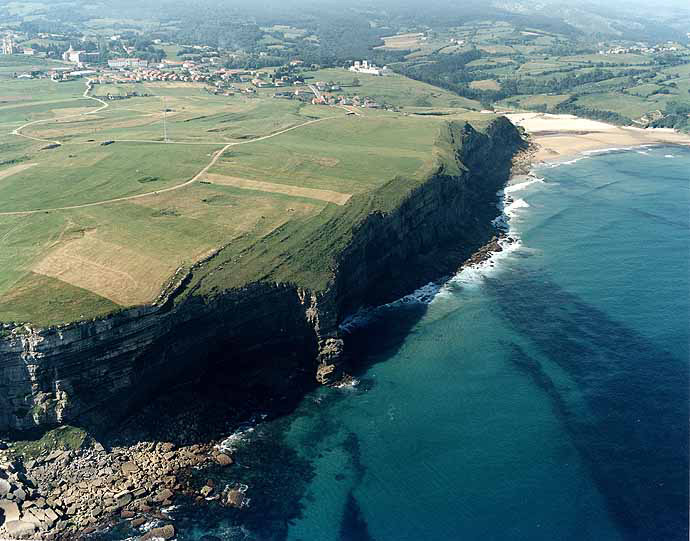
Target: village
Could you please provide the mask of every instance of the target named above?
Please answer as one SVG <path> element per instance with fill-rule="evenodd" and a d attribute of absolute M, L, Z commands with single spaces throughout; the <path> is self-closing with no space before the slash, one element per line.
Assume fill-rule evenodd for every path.
<path fill-rule="evenodd" d="M 84 78 L 88 80 L 89 86 L 98 85 L 136 84 L 150 82 L 195 83 L 203 84 L 208 93 L 219 96 L 231 97 L 237 95 L 253 96 L 260 90 L 276 89 L 273 98 L 295 100 L 316 105 L 380 108 L 387 107 L 370 97 L 346 93 L 342 88 L 346 86 L 355 87 L 360 83 L 356 77 L 348 83 L 338 82 L 310 81 L 309 72 L 319 69 L 319 65 L 305 65 L 300 59 L 294 59 L 285 65 L 272 68 L 252 69 L 233 69 L 218 66 L 219 56 L 203 56 L 199 61 L 163 59 L 159 62 L 152 62 L 136 57 L 118 57 L 102 62 L 99 53 L 76 49 L 71 45 L 62 55 L 63 65 L 47 70 L 31 70 L 14 75 L 19 79 L 36 79 L 47 78 L 58 83 Z M 344 73 L 384 76 L 390 73 L 387 67 L 380 67 L 365 59 L 355 61 L 344 69 Z M 2 54 L 34 56 L 34 49 L 18 47 L 12 36 L 4 36 L 2 43 Z M 124 94 L 117 92 L 100 92 L 106 99 L 115 100 L 148 95 L 144 92 L 131 91 Z"/>
<path fill-rule="evenodd" d="M 602 55 L 638 54 L 656 54 L 674 52 L 678 51 L 679 47 L 673 42 L 668 42 L 664 44 L 659 44 L 652 46 L 643 42 L 638 42 L 639 43 L 630 46 L 622 45 L 616 45 L 606 49 L 601 49 L 597 52 Z"/>

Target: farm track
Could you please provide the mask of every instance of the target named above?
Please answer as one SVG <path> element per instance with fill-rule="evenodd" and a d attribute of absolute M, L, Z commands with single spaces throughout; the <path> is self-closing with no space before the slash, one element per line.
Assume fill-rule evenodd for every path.
<path fill-rule="evenodd" d="M 144 193 L 77 205 L 33 210 L 0 212 L 0 216 L 22 216 L 55 211 L 72 210 L 128 201 L 152 196 L 180 189 L 190 185 L 199 180 L 218 160 L 227 149 L 234 146 L 243 145 L 266 140 L 305 126 L 328 120 L 339 118 L 344 118 L 344 116 L 332 116 L 311 120 L 295 126 L 290 127 L 268 135 L 249 140 L 237 142 L 189 142 L 145 140 L 112 140 L 116 142 L 166 144 L 215 145 L 225 145 L 215 153 L 209 163 L 192 178 L 186 182 L 171 187 Z M 82 97 L 99 101 L 103 105 L 92 111 L 51 119 L 43 119 L 27 123 L 13 130 L 12 134 L 41 142 L 62 145 L 59 141 L 38 138 L 22 134 L 21 130 L 29 126 L 44 122 L 61 120 L 95 114 L 107 108 L 109 104 L 100 99 L 88 95 L 89 89 L 88 85 Z"/>
<path fill-rule="evenodd" d="M 10 134 L 41 142 L 45 142 L 51 144 L 63 145 L 60 141 L 56 141 L 47 139 L 39 138 L 23 134 L 21 131 L 29 126 L 52 121 L 56 121 L 85 116 L 97 113 L 109 107 L 109 104 L 100 99 L 88 95 L 89 87 L 87 83 L 87 87 L 83 94 L 83 98 L 94 100 L 102 104 L 95 110 L 56 118 L 35 120 L 24 124 L 13 130 Z"/>

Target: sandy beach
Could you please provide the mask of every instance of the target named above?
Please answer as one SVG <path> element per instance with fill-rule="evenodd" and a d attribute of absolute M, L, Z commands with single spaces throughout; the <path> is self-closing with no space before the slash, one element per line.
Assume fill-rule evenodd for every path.
<path fill-rule="evenodd" d="M 671 129 L 653 128 L 621 127 L 606 123 L 563 114 L 529 113 L 511 113 L 505 115 L 515 124 L 521 126 L 531 135 L 532 139 L 539 147 L 533 158 L 536 161 L 549 161 L 579 154 L 586 151 L 664 143 L 690 145 L 690 136 Z"/>

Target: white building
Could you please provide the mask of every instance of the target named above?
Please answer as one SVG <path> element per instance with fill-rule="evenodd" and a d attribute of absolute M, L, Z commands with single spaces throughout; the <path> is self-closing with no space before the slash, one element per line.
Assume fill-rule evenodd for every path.
<path fill-rule="evenodd" d="M 101 55 L 97 52 L 91 52 L 91 53 L 81 50 L 74 50 L 71 45 L 70 48 L 64 53 L 62 57 L 64 61 L 72 62 L 78 64 L 82 64 L 88 62 L 97 62 Z"/>
<path fill-rule="evenodd" d="M 4 36 L 2 42 L 2 54 L 7 55 L 11 55 L 17 52 L 17 48 L 12 37 L 13 36 Z"/>
<path fill-rule="evenodd" d="M 368 74 L 381 76 L 386 68 L 380 68 L 374 64 L 370 64 L 366 59 L 362 61 L 355 61 L 353 65 L 349 69 L 349 71 Z"/>

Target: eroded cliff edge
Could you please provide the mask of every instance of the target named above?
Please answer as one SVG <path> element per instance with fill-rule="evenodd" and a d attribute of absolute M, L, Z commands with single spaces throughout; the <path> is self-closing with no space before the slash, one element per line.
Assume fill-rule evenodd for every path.
<path fill-rule="evenodd" d="M 516 128 L 504 118 L 497 118 L 481 133 L 465 123 L 448 123 L 436 142 L 438 164 L 435 172 L 422 181 L 397 177 L 373 192 L 356 196 L 344 207 L 329 207 L 311 223 L 290 222 L 256 245 L 248 246 L 240 258 L 228 259 L 223 250 L 192 268 L 154 305 L 134 308 L 97 320 L 44 329 L 28 326 L 0 328 L 0 431 L 33 429 L 64 423 L 101 427 L 117 420 L 158 393 L 209 373 L 233 382 L 236 388 L 259 393 L 279 393 L 303 389 L 317 378 L 324 382 L 339 377 L 347 353 L 337 327 L 345 317 L 363 306 L 385 303 L 453 270 L 494 234 L 490 221 L 496 216 L 496 193 L 509 177 L 512 158 L 525 144 Z M 248 262 L 263 275 L 248 281 L 241 271 Z"/>

